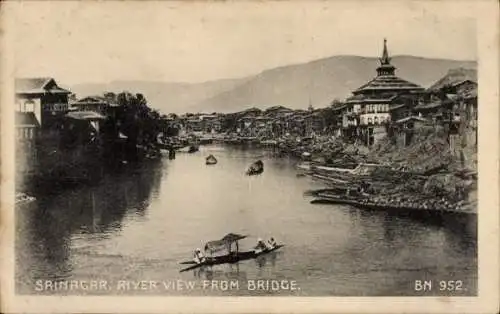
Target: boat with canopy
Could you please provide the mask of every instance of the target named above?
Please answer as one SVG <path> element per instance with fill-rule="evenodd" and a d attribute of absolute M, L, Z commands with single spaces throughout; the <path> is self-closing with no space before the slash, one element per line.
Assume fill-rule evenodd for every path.
<path fill-rule="evenodd" d="M 230 264 L 245 260 L 253 259 L 265 254 L 275 251 L 284 246 L 285 245 L 280 244 L 268 249 L 255 251 L 255 250 L 239 252 L 239 241 L 248 237 L 247 235 L 242 235 L 233 233 L 229 233 L 220 240 L 210 241 L 206 243 L 204 248 L 205 254 L 204 261 L 197 263 L 194 261 L 189 261 L 181 262 L 181 264 L 190 264 L 192 265 L 179 271 L 184 272 L 204 266 L 210 266 L 229 263 Z M 214 256 L 214 254 L 223 251 L 228 251 L 225 255 Z M 234 251 L 233 248 L 233 243 L 234 245 Z"/>

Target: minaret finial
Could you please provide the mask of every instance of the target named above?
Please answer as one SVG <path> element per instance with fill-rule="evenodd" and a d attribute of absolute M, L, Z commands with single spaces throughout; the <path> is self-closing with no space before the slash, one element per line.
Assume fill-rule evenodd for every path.
<path fill-rule="evenodd" d="M 385 37 L 384 40 L 384 44 L 382 56 L 379 60 L 381 65 L 377 68 L 377 72 L 378 76 L 385 75 L 394 75 L 395 70 L 394 66 L 390 64 L 391 59 L 388 52 L 387 45 L 387 41 Z"/>
<path fill-rule="evenodd" d="M 382 65 L 389 64 L 390 64 L 390 58 L 388 53 L 387 44 L 387 40 L 388 39 L 384 38 L 384 44 L 382 58 L 381 57 L 380 61 Z"/>

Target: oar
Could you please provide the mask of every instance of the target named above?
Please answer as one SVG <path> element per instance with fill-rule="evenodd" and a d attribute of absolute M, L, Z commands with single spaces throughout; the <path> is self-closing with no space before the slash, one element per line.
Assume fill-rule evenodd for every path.
<path fill-rule="evenodd" d="M 196 264 L 191 266 L 180 270 L 180 272 L 183 272 L 198 268 L 199 267 L 203 266 L 203 264 Z"/>

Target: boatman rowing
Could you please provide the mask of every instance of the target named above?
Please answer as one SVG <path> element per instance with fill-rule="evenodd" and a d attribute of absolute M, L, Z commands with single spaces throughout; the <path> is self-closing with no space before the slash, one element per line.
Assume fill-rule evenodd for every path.
<path fill-rule="evenodd" d="M 205 261 L 205 257 L 202 252 L 201 249 L 197 248 L 194 253 L 194 259 L 193 259 L 196 264 L 200 264 L 204 262 Z"/>
<path fill-rule="evenodd" d="M 276 243 L 273 237 L 272 237 L 266 242 L 264 242 L 260 237 L 254 250 L 255 253 L 258 254 L 264 251 L 271 250 L 275 248 L 276 247 Z"/>
<path fill-rule="evenodd" d="M 268 248 L 271 249 L 275 248 L 277 244 L 274 238 L 272 236 L 268 242 Z"/>

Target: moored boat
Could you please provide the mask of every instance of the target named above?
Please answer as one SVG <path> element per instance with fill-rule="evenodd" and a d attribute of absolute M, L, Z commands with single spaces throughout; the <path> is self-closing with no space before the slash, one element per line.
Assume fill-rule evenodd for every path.
<path fill-rule="evenodd" d="M 260 142 L 262 146 L 274 146 L 278 144 L 278 141 L 274 140 L 263 140 Z"/>
<path fill-rule="evenodd" d="M 189 144 L 191 145 L 184 146 L 180 148 L 177 149 L 178 152 L 187 153 L 194 153 L 199 151 L 199 145 L 197 144 Z"/>
<path fill-rule="evenodd" d="M 21 193 L 16 193 L 15 198 L 15 205 L 21 205 L 29 203 L 37 199 L 24 193 L 20 192 Z"/>
<path fill-rule="evenodd" d="M 302 162 L 298 164 L 297 163 L 296 167 L 298 170 L 309 171 L 311 170 L 311 166 L 312 166 L 310 162 Z"/>
<path fill-rule="evenodd" d="M 191 145 L 188 150 L 188 153 L 195 153 L 195 152 L 199 151 L 199 146 L 197 145 Z"/>
<path fill-rule="evenodd" d="M 467 214 L 475 214 L 475 207 L 466 201 L 461 201 L 456 204 L 452 204 L 446 201 L 427 199 L 401 199 L 397 197 L 384 197 L 370 196 L 360 193 L 355 190 L 351 190 L 347 195 L 343 195 L 326 191 L 321 191 L 315 194 L 316 199 L 312 200 L 311 203 L 316 204 L 336 204 L 349 205 L 363 209 L 374 210 L 394 211 L 399 212 L 421 212 L 423 211 L 438 214 L 444 213 Z"/>
<path fill-rule="evenodd" d="M 312 157 L 311 153 L 307 152 L 303 152 L 301 155 L 301 158 L 306 161 L 310 161 L 312 158 Z"/>
<path fill-rule="evenodd" d="M 316 166 L 317 165 L 312 166 L 311 169 L 312 176 L 317 178 L 322 179 L 329 181 L 340 182 L 348 182 L 356 180 L 366 180 L 371 178 L 372 173 L 381 165 L 373 164 L 359 164 L 356 168 L 352 169 L 346 168 L 339 168 L 320 165 Z"/>

